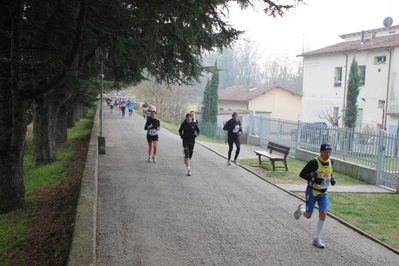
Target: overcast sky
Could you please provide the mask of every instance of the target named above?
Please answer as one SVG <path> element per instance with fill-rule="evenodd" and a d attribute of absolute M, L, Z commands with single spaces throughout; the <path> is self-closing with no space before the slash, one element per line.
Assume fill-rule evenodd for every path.
<path fill-rule="evenodd" d="M 302 51 L 302 43 L 304 42 L 309 49 L 313 50 L 344 41 L 338 35 L 373 29 L 382 28 L 384 19 L 389 16 L 393 18 L 393 25 L 399 25 L 399 0 L 304 0 L 308 5 L 301 4 L 292 13 L 288 13 L 282 18 L 273 18 L 265 16 L 261 11 L 257 12 L 252 10 L 244 11 L 232 6 L 230 10 L 230 21 L 236 28 L 247 31 L 246 36 L 249 36 L 252 41 L 261 47 L 271 51 L 287 52 L 293 55 L 299 55 Z"/>

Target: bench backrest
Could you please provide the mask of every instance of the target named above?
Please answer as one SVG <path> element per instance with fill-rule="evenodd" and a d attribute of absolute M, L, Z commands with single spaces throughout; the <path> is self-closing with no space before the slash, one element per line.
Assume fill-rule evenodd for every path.
<path fill-rule="evenodd" d="M 274 151 L 275 151 L 285 155 L 286 158 L 289 153 L 290 147 L 287 147 L 276 143 L 270 142 L 269 142 L 267 146 L 267 147 L 270 151 L 271 154 L 273 150 Z"/>

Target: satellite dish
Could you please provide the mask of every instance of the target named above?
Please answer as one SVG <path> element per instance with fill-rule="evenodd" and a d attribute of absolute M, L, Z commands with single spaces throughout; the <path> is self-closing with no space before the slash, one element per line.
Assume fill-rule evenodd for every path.
<path fill-rule="evenodd" d="M 386 17 L 383 22 L 383 25 L 386 27 L 390 27 L 392 25 L 393 21 L 394 20 L 390 17 Z"/>

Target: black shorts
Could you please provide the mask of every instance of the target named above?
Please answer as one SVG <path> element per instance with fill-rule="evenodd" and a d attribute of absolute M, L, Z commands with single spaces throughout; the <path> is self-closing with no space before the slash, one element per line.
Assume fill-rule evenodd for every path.
<path fill-rule="evenodd" d="M 148 134 L 147 135 L 147 142 L 149 142 L 149 143 L 154 141 L 158 141 L 158 135 L 152 136 Z"/>

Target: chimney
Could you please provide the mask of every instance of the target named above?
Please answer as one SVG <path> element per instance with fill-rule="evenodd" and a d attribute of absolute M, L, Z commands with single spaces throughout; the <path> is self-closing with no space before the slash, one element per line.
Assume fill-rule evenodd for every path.
<path fill-rule="evenodd" d="M 374 43 L 376 39 L 376 33 L 373 33 L 372 36 L 372 43 Z"/>

